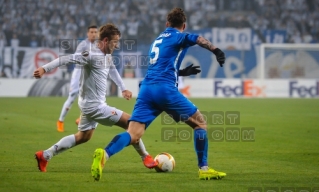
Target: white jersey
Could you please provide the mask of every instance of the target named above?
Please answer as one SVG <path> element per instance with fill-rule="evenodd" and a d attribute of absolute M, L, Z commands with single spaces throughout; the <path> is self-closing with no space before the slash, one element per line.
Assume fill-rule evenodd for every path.
<path fill-rule="evenodd" d="M 80 82 L 81 72 L 82 71 L 80 67 L 76 66 L 73 71 L 72 74 L 70 82 L 70 93 L 75 94 L 77 94 L 79 91 Z"/>
<path fill-rule="evenodd" d="M 92 51 L 83 51 L 81 54 L 77 53 L 67 56 L 62 56 L 43 66 L 46 72 L 48 72 L 57 67 L 64 65 L 75 63 L 82 67 L 82 72 L 80 80 L 80 89 L 78 103 L 80 108 L 83 113 L 87 114 L 92 112 L 101 104 L 105 103 L 106 98 L 107 86 L 107 77 L 109 76 L 116 84 L 120 88 L 120 92 L 126 90 L 125 86 L 117 70 L 113 63 L 111 54 L 104 54 L 100 49 Z"/>
<path fill-rule="evenodd" d="M 82 68 L 81 66 L 76 65 L 72 73 L 72 74 L 70 82 L 70 92 L 78 92 L 80 84 L 80 79 Z M 91 51 L 93 48 L 94 44 L 90 41 L 88 39 L 84 39 L 86 40 L 81 41 L 77 47 L 75 53 L 81 54 L 83 52 L 87 50 Z"/>
<path fill-rule="evenodd" d="M 86 39 L 82 41 L 81 41 L 77 47 L 76 51 L 74 52 L 77 53 L 82 53 L 84 51 L 89 51 L 94 50 L 94 43 L 93 43 L 87 39 Z"/>

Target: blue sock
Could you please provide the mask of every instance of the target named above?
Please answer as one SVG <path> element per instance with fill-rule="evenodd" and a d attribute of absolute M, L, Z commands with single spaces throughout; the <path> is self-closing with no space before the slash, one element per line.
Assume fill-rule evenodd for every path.
<path fill-rule="evenodd" d="M 109 157 L 110 157 L 120 151 L 125 147 L 129 145 L 131 141 L 131 137 L 129 133 L 128 132 L 124 132 L 115 136 L 110 143 L 106 146 L 105 150 L 107 153 Z"/>
<path fill-rule="evenodd" d="M 207 133 L 205 129 L 200 128 L 194 130 L 194 145 L 196 153 L 197 153 L 198 163 L 199 168 L 203 166 L 208 166 L 207 160 L 207 156 L 208 144 Z"/>

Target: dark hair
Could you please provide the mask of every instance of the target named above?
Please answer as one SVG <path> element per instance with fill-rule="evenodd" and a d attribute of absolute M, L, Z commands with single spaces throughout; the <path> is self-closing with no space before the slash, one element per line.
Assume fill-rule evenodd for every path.
<path fill-rule="evenodd" d="M 91 28 L 93 28 L 97 29 L 97 26 L 96 25 L 92 25 L 87 28 L 88 32 Z"/>
<path fill-rule="evenodd" d="M 100 27 L 99 32 L 99 39 L 102 40 L 106 37 L 110 40 L 112 35 L 117 35 L 121 36 L 121 32 L 119 30 L 115 25 L 111 23 L 108 23 Z"/>
<path fill-rule="evenodd" d="M 167 16 L 167 20 L 169 23 L 170 27 L 182 27 L 182 26 L 186 21 L 186 16 L 183 10 L 184 9 L 179 8 L 175 8 L 173 9 L 169 12 Z"/>

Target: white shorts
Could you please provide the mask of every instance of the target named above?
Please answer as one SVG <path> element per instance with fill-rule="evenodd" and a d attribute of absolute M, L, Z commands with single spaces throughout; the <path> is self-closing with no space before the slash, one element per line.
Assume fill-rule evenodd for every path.
<path fill-rule="evenodd" d="M 93 129 L 97 127 L 98 123 L 107 126 L 111 126 L 118 122 L 123 113 L 124 112 L 114 107 L 108 106 L 106 103 L 99 106 L 98 106 L 96 110 L 88 114 L 81 113 L 80 120 L 78 127 L 79 132 L 80 131 L 84 131 Z"/>

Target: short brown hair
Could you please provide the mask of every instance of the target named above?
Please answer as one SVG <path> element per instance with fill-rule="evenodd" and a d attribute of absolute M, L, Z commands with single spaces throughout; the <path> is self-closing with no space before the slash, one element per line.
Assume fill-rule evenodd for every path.
<path fill-rule="evenodd" d="M 186 21 L 186 16 L 183 10 L 184 9 L 179 8 L 175 8 L 171 10 L 167 16 L 167 20 L 169 23 L 171 28 L 172 27 L 182 27 L 182 26 Z"/>
<path fill-rule="evenodd" d="M 111 23 L 108 23 L 100 27 L 99 32 L 99 39 L 102 40 L 106 37 L 109 39 L 107 40 L 111 40 L 111 39 L 113 35 L 117 35 L 121 36 L 121 32 L 119 30 L 115 25 Z"/>

